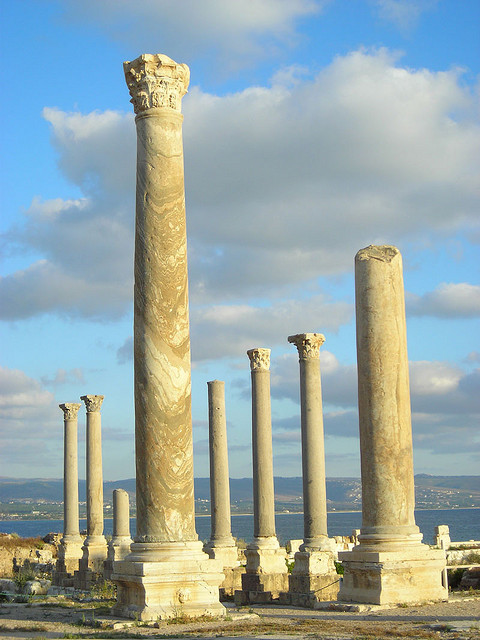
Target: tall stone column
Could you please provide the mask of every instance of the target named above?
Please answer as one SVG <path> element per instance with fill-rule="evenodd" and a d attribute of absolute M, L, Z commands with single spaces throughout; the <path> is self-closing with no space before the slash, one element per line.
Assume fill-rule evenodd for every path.
<path fill-rule="evenodd" d="M 205 549 L 211 557 L 215 557 L 219 554 L 225 566 L 236 566 L 237 562 L 237 548 L 231 532 L 231 519 L 227 440 L 224 381 L 215 380 L 207 382 L 208 390 L 210 474 L 211 531 L 210 540 Z"/>
<path fill-rule="evenodd" d="M 211 531 L 210 541 L 203 547 L 209 556 L 218 560 L 222 563 L 225 578 L 220 587 L 220 599 L 233 596 L 236 589 L 241 589 L 241 576 L 245 570 L 239 563 L 237 546 L 231 532 L 231 515 L 226 421 L 225 402 L 225 382 L 217 380 L 207 382 L 208 389 L 210 477 Z"/>
<path fill-rule="evenodd" d="M 86 496 L 87 518 L 87 535 L 83 547 L 83 558 L 81 559 L 77 587 L 87 589 L 103 572 L 103 564 L 107 556 L 107 544 L 103 532 L 104 525 L 103 508 L 103 480 L 101 430 L 101 407 L 104 399 L 104 395 L 87 395 L 80 397 L 86 407 Z"/>
<path fill-rule="evenodd" d="M 137 141 L 137 175 L 135 253 L 134 336 L 137 535 L 125 564 L 116 566 L 114 577 L 118 585 L 118 613 L 136 615 L 143 619 L 174 616 L 181 605 L 184 614 L 222 613 L 224 609 L 218 601 L 218 586 L 223 577 L 216 562 L 203 553 L 195 531 L 191 405 L 190 341 L 189 332 L 186 231 L 181 101 L 188 88 L 189 68 L 163 55 L 144 54 L 133 61 L 124 63 L 125 76 L 136 115 Z"/>
<path fill-rule="evenodd" d="M 442 572 L 445 562 L 444 553 L 421 544 L 422 536 L 414 520 L 414 477 L 408 363 L 402 264 L 400 251 L 392 246 L 370 246 L 358 252 L 355 261 L 355 280 L 357 336 L 358 388 L 362 485 L 362 526 L 359 538 L 360 544 L 351 551 L 340 554 L 345 568 L 344 579 L 339 596 L 342 600 L 377 603 L 408 602 L 430 599 L 446 599 L 448 595 L 442 584 Z"/>
<path fill-rule="evenodd" d="M 64 529 L 59 550 L 53 582 L 58 585 L 71 586 L 66 582 L 73 578 L 74 572 L 78 570 L 79 560 L 83 556 L 82 546 L 83 542 L 79 532 L 78 472 L 78 414 L 81 404 L 77 403 L 67 403 L 58 405 L 64 414 Z"/>
<path fill-rule="evenodd" d="M 304 518 L 304 541 L 295 555 L 295 564 L 289 579 L 289 591 L 291 604 L 303 606 L 313 606 L 316 601 L 335 600 L 338 594 L 339 578 L 336 573 L 333 541 L 328 538 L 323 415 L 320 367 L 320 348 L 326 338 L 320 333 L 304 333 L 287 337 L 288 341 L 296 346 L 299 356 L 300 376 L 301 425 L 303 488 Z"/>
<path fill-rule="evenodd" d="M 113 535 L 108 544 L 108 552 L 107 559 L 104 566 L 104 574 L 106 579 L 111 579 L 113 572 L 113 562 L 122 560 L 129 554 L 132 541 L 130 534 L 129 494 L 123 489 L 115 489 L 113 492 Z"/>
<path fill-rule="evenodd" d="M 250 361 L 252 393 L 252 439 L 253 475 L 254 541 L 246 548 L 246 572 L 242 577 L 242 589 L 248 602 L 266 602 L 278 597 L 281 592 L 286 590 L 288 583 L 285 549 L 280 548 L 275 529 L 274 485 L 272 441 L 270 384 L 270 349 L 256 348 L 246 351 Z M 236 595 L 237 602 L 240 602 L 240 595 Z"/>

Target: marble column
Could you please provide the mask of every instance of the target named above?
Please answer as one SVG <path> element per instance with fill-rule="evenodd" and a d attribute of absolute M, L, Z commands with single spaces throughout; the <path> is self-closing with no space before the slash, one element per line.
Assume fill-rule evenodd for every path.
<path fill-rule="evenodd" d="M 136 466 L 137 534 L 125 563 L 115 567 L 114 579 L 119 587 L 117 613 L 148 619 L 176 615 L 180 606 L 186 616 L 225 612 L 218 600 L 218 586 L 223 577 L 218 563 L 205 555 L 195 530 L 191 404 L 191 379 L 183 154 L 181 100 L 189 86 L 189 68 L 184 64 L 178 64 L 164 55 L 144 54 L 133 61 L 124 63 L 125 75 L 136 117 L 137 143 L 137 180 L 136 205 L 134 319 L 135 422 Z"/>
<path fill-rule="evenodd" d="M 250 361 L 252 393 L 252 439 L 253 475 L 254 541 L 247 546 L 245 554 L 247 559 L 246 572 L 242 577 L 242 589 L 249 602 L 267 602 L 278 597 L 281 592 L 286 590 L 288 583 L 288 574 L 286 564 L 286 550 L 279 545 L 275 529 L 274 485 L 272 441 L 270 384 L 270 349 L 256 348 L 246 351 Z M 241 595 L 236 595 L 237 603 Z"/>
<path fill-rule="evenodd" d="M 104 574 L 106 579 L 111 579 L 113 572 L 113 562 L 122 560 L 129 554 L 132 541 L 130 534 L 129 495 L 124 489 L 115 489 L 113 492 L 113 535 L 108 544 L 108 552 L 104 567 Z"/>
<path fill-rule="evenodd" d="M 362 526 L 359 538 L 360 544 L 351 551 L 340 554 L 345 568 L 344 578 L 339 597 L 343 600 L 378 603 L 407 602 L 430 599 L 446 599 L 448 594 L 442 584 L 442 573 L 445 560 L 442 552 L 421 544 L 422 536 L 414 521 L 414 480 L 411 417 L 402 261 L 400 252 L 394 246 L 370 246 L 358 252 L 355 261 L 355 282 L 357 338 L 358 386 L 362 486 Z"/>
<path fill-rule="evenodd" d="M 304 528 L 304 540 L 295 556 L 295 563 L 289 579 L 289 591 L 291 604 L 303 606 L 314 606 L 316 601 L 336 600 L 340 580 L 335 571 L 334 541 L 328 538 L 323 415 L 320 367 L 320 348 L 326 338 L 320 333 L 304 333 L 287 337 L 288 341 L 296 346 L 299 355 L 300 377 L 302 462 L 303 482 Z"/>
<path fill-rule="evenodd" d="M 54 584 L 69 586 L 66 582 L 72 578 L 76 569 L 78 570 L 79 561 L 83 554 L 82 547 L 83 541 L 79 532 L 78 472 L 78 414 L 81 404 L 77 403 L 66 403 L 58 405 L 64 414 L 64 529 L 53 579 Z"/>
<path fill-rule="evenodd" d="M 80 563 L 80 572 L 77 585 L 81 588 L 88 588 L 90 582 L 94 581 L 103 574 L 103 564 L 107 556 L 107 544 L 103 532 L 104 525 L 103 508 L 103 481 L 102 458 L 101 425 L 101 407 L 104 399 L 104 395 L 85 395 L 80 398 L 85 403 L 86 411 L 86 496 L 87 518 L 87 535 L 83 547 L 83 557 Z"/>

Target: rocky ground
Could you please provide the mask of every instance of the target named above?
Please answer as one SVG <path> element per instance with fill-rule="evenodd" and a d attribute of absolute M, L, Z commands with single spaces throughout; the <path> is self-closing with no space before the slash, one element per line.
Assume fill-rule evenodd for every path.
<path fill-rule="evenodd" d="M 228 607 L 226 619 L 208 619 L 189 621 L 179 619 L 148 625 L 132 621 L 122 620 L 108 616 L 109 602 L 75 602 L 61 597 L 37 599 L 27 603 L 0 603 L 0 638 L 215 638 L 264 638 L 283 640 L 289 638 L 317 640 L 370 640 L 376 638 L 388 640 L 409 639 L 471 640 L 480 638 L 480 593 L 474 595 L 453 595 L 448 603 L 427 604 L 405 607 L 386 608 L 372 607 L 368 610 L 347 612 L 326 610 L 315 611 L 302 609 L 286 608 L 280 606 Z"/>

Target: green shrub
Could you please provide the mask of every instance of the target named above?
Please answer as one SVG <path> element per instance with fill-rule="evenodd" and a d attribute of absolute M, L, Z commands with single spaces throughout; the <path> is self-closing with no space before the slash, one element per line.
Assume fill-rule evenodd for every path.
<path fill-rule="evenodd" d="M 341 562 L 335 561 L 335 565 L 336 573 L 340 575 L 344 575 L 344 568 L 342 563 Z"/>
<path fill-rule="evenodd" d="M 448 577 L 448 581 L 449 589 L 452 590 L 458 589 L 465 569 L 461 568 L 456 569 L 448 569 L 447 571 Z"/>

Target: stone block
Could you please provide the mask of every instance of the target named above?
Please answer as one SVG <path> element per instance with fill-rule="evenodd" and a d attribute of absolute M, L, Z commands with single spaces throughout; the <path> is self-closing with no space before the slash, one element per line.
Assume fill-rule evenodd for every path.
<path fill-rule="evenodd" d="M 421 544 L 410 546 L 398 545 L 398 550 L 380 551 L 358 547 L 352 551 L 340 553 L 339 557 L 344 567 L 344 574 L 338 598 L 340 601 L 377 604 L 398 604 L 448 600 L 448 591 L 442 583 L 442 577 L 445 567 L 445 554 L 443 550 L 433 549 Z"/>

